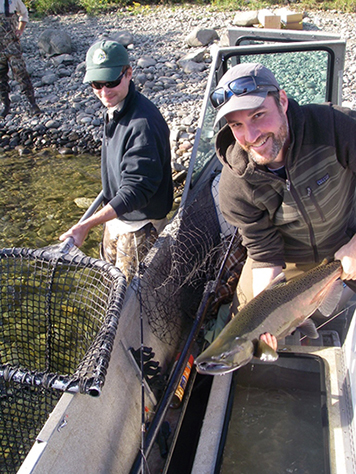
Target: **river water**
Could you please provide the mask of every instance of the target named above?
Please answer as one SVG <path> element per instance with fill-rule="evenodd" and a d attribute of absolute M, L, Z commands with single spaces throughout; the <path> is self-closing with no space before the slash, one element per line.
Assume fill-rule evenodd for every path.
<path fill-rule="evenodd" d="M 0 248 L 17 247 L 39 248 L 59 243 L 58 237 L 79 220 L 92 200 L 97 196 L 101 189 L 100 168 L 100 157 L 87 155 L 61 155 L 52 150 L 44 150 L 39 153 L 19 156 L 18 152 L 11 154 L 0 154 Z M 92 230 L 81 249 L 87 256 L 98 257 L 102 229 L 98 227 Z"/>

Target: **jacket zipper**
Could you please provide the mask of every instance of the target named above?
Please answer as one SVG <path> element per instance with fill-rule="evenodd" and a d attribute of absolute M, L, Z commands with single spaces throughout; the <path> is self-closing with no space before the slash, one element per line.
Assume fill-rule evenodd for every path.
<path fill-rule="evenodd" d="M 312 247 L 314 255 L 315 262 L 319 261 L 317 248 L 316 247 L 315 237 L 312 225 L 308 216 L 300 200 L 298 195 L 295 191 L 289 178 L 288 174 L 287 173 L 286 186 L 287 190 L 291 193 L 306 223 L 309 230 L 309 234 Z"/>
<path fill-rule="evenodd" d="M 327 221 L 326 220 L 320 207 L 310 187 L 307 187 L 307 194 L 310 198 L 318 213 L 323 222 Z"/>

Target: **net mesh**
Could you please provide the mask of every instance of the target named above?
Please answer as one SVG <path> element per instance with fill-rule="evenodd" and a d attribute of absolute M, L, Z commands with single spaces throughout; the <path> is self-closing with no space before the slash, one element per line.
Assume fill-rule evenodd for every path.
<path fill-rule="evenodd" d="M 190 204 L 180 209 L 170 225 L 166 234 L 159 238 L 154 248 L 148 255 L 145 261 L 146 269 L 140 284 L 142 303 L 149 323 L 154 334 L 161 340 L 169 344 L 178 344 L 185 333 L 182 329 L 182 320 L 185 321 L 185 329 L 189 328 L 196 314 L 206 283 L 216 279 L 230 239 L 223 236 L 221 232 L 221 224 L 223 220 L 219 208 L 214 201 L 211 189 L 212 184 L 209 180 Z M 235 250 L 241 248 L 241 242 L 238 237 L 235 246 Z"/>
<path fill-rule="evenodd" d="M 64 390 L 94 395 L 99 395 L 104 382 L 125 293 L 125 279 L 117 268 L 102 261 L 79 255 L 54 258 L 50 251 L 23 249 L 0 249 L 0 347 L 1 351 L 0 368 L 0 472 L 15 472 L 26 455 L 36 436 Z"/>
<path fill-rule="evenodd" d="M 16 473 L 27 455 L 39 432 L 42 427 L 61 396 L 61 392 L 54 390 L 47 390 L 41 387 L 25 386 L 20 384 L 6 383 L 0 378 L 0 472 L 8 474 Z"/>

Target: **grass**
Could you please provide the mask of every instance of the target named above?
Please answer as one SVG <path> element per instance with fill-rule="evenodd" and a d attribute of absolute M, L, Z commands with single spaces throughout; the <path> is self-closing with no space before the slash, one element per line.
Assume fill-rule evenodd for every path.
<path fill-rule="evenodd" d="M 216 10 L 232 11 L 243 10 L 260 10 L 258 9 L 286 6 L 295 11 L 316 10 L 328 11 L 333 10 L 348 13 L 356 13 L 356 0 L 267 0 L 214 0 L 208 1 L 200 0 L 187 2 L 183 1 L 161 0 L 152 1 L 144 0 L 140 2 L 132 0 L 25 0 L 25 3 L 33 15 L 40 16 L 51 14 L 57 14 L 83 11 L 92 15 L 97 15 L 109 11 L 113 9 L 122 8 L 133 14 L 141 14 L 150 11 L 150 8 L 159 5 L 172 6 L 185 6 L 204 5 Z"/>

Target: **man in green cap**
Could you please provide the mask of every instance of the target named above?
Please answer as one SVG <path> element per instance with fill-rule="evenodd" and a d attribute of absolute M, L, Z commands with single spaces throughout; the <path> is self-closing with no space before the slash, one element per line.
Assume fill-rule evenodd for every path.
<path fill-rule="evenodd" d="M 104 40 L 93 44 L 87 52 L 84 83 L 89 83 L 94 93 L 107 109 L 104 115 L 104 132 L 101 156 L 102 182 L 105 206 L 90 218 L 74 226 L 60 237 L 60 241 L 72 236 L 75 246 L 81 246 L 91 228 L 105 223 L 101 257 L 119 267 L 129 282 L 137 268 L 138 261 L 142 260 L 167 222 L 167 215 L 171 209 L 173 201 L 173 187 L 171 165 L 171 156 L 168 125 L 155 105 L 135 89 L 127 51 L 119 42 Z"/>

